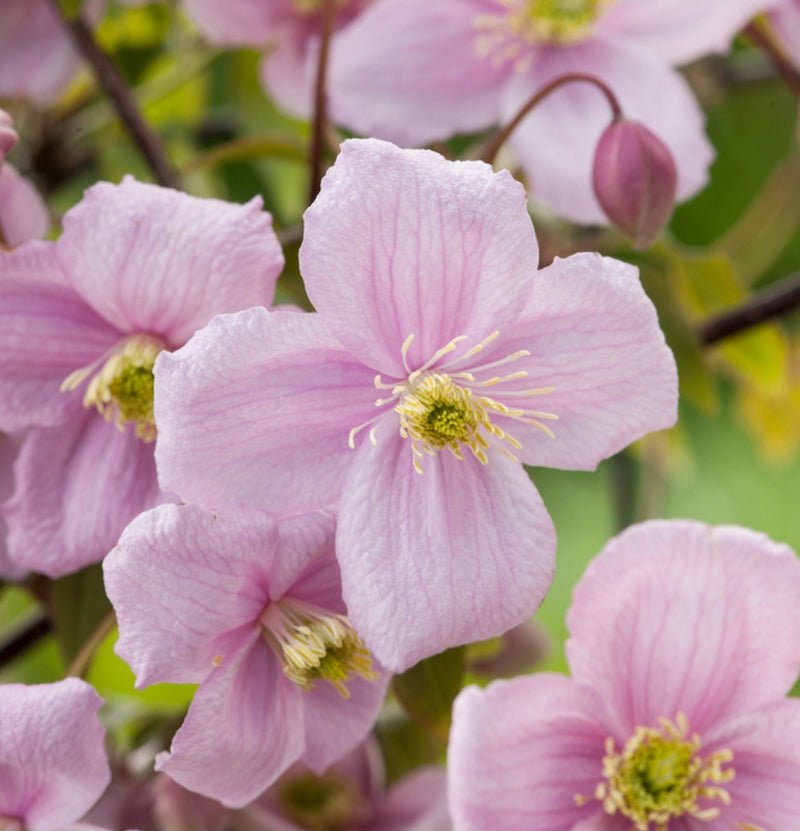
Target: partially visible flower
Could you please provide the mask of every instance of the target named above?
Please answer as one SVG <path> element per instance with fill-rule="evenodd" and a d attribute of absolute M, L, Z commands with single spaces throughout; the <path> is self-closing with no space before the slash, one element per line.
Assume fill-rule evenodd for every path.
<path fill-rule="evenodd" d="M 50 218 L 46 204 L 30 180 L 20 175 L 10 163 L 6 162 L 0 171 L 0 239 L 7 247 L 14 247 L 30 240 L 40 239 L 47 235 L 50 228 Z"/>
<path fill-rule="evenodd" d="M 187 12 L 209 41 L 227 46 L 267 47 L 268 51 L 261 64 L 260 73 L 264 86 L 283 109 L 292 114 L 304 118 L 311 113 L 317 51 L 321 21 L 323 0 L 228 0 L 223 4 L 216 0 L 184 0 Z M 356 17 L 373 0 L 334 0 L 337 7 L 336 28 L 340 29 Z"/>
<path fill-rule="evenodd" d="M 156 415 L 161 432 L 157 452 L 162 486 L 189 500 L 216 506 L 241 500 L 275 512 L 297 512 L 340 500 L 337 552 L 349 617 L 382 664 L 398 671 L 449 646 L 500 635 L 535 612 L 552 579 L 556 539 L 550 518 L 521 463 L 589 470 L 646 431 L 670 426 L 676 418 L 677 375 L 654 312 L 631 266 L 596 255 L 579 255 L 537 272 L 538 249 L 522 186 L 481 162 L 449 162 L 431 151 L 403 150 L 376 140 L 347 141 L 307 214 L 300 261 L 308 293 L 319 314 L 273 314 L 260 309 L 216 318 L 181 351 L 160 358 L 156 367 Z"/>
<path fill-rule="evenodd" d="M 31 686 L 19 684 L 0 684 L 0 827 L 7 831 L 54 831 L 69 827 L 82 828 L 78 821 L 98 799 L 110 781 L 110 770 L 103 745 L 105 732 L 96 715 L 102 701 L 93 688 L 81 680 L 69 678 L 56 683 Z"/>
<path fill-rule="evenodd" d="M 163 505 L 136 518 L 123 532 L 118 545 L 104 561 L 106 589 L 116 611 L 121 634 L 115 651 L 131 665 L 140 688 L 158 682 L 196 683 L 200 686 L 168 753 L 159 754 L 156 766 L 181 785 L 239 808 L 256 798 L 290 766 L 301 759 L 319 774 L 363 739 L 377 716 L 390 677 L 373 660 L 346 615 L 334 549 L 334 519 L 325 512 L 288 518 L 276 523 L 261 513 L 233 509 L 219 513 L 194 506 Z"/>
<path fill-rule="evenodd" d="M 195 197 L 127 179 L 120 185 L 101 183 L 89 189 L 81 203 L 65 214 L 63 234 L 56 243 L 29 243 L 9 252 L 0 252 L 0 352 L 0 429 L 11 432 L 29 427 L 15 466 L 15 494 L 2 508 L 9 529 L 8 554 L 20 567 L 58 576 L 100 559 L 114 546 L 122 529 L 135 515 L 167 498 L 158 490 L 152 444 L 154 436 L 152 365 L 160 351 L 178 348 L 216 313 L 270 303 L 284 258 L 259 198 L 244 206 Z"/>
<path fill-rule="evenodd" d="M 555 831 L 757 831 L 796 828 L 800 809 L 800 700 L 785 697 L 800 671 L 800 564 L 792 550 L 748 529 L 726 526 L 714 528 L 691 521 L 654 521 L 630 528 L 607 545 L 577 585 L 567 620 L 570 636 L 566 647 L 573 680 L 550 672 L 463 690 L 456 701 L 448 756 L 450 805 L 456 831 L 518 831 L 524 827 Z"/>

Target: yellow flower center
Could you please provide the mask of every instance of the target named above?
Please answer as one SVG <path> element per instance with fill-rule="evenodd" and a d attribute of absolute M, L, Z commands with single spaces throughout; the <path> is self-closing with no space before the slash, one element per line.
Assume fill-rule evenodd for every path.
<path fill-rule="evenodd" d="M 688 735 L 689 725 L 685 714 L 679 712 L 675 723 L 665 718 L 659 719 L 661 728 L 638 727 L 620 752 L 616 751 L 613 738 L 607 739 L 602 769 L 604 780 L 597 787 L 594 794 L 608 815 L 619 813 L 631 820 L 634 831 L 668 831 L 671 819 L 687 815 L 699 820 L 714 820 L 731 801 L 728 791 L 720 785 L 733 779 L 736 773 L 732 767 L 722 767 L 732 762 L 733 754 L 730 750 L 719 750 L 704 758 L 699 755 L 701 740 L 696 734 Z M 576 796 L 579 805 L 588 801 L 586 797 Z"/>
<path fill-rule="evenodd" d="M 369 682 L 380 677 L 372 668 L 371 657 L 363 642 L 345 616 L 327 612 L 306 601 L 284 598 L 268 605 L 260 620 L 264 637 L 281 658 L 286 676 L 294 683 L 306 690 L 313 689 L 315 680 L 325 680 L 332 684 L 343 697 L 350 698 L 345 684 L 355 673 Z"/>
<path fill-rule="evenodd" d="M 105 359 L 101 369 L 93 375 L 85 391 L 83 403 L 88 408 L 94 406 L 109 422 L 113 418 L 117 427 L 122 431 L 129 422 L 135 424 L 135 434 L 145 442 L 152 442 L 156 437 L 156 429 L 153 412 L 153 366 L 158 355 L 165 347 L 165 343 L 159 338 L 145 333 L 126 337 Z M 61 383 L 61 391 L 72 391 L 82 384 L 97 368 L 99 361 L 72 373 Z"/>
<path fill-rule="evenodd" d="M 350 831 L 356 827 L 361 827 L 361 820 L 369 820 L 367 807 L 352 783 L 332 773 L 319 776 L 310 774 L 292 778 L 279 785 L 278 796 L 285 815 L 292 823 L 308 831 Z"/>
<path fill-rule="evenodd" d="M 441 360 L 467 338 L 459 335 L 438 351 L 420 368 L 412 371 L 408 365 L 408 351 L 415 337 L 411 334 L 402 345 L 401 354 L 407 377 L 394 382 L 385 383 L 380 375 L 375 378 L 376 389 L 392 391 L 390 396 L 375 401 L 377 407 L 393 404 L 393 411 L 399 415 L 399 434 L 411 442 L 413 465 L 418 473 L 423 474 L 422 463 L 425 455 L 434 456 L 444 447 L 460 460 L 464 459 L 463 448 L 467 448 L 483 465 L 488 464 L 489 437 L 498 438 L 505 453 L 518 462 L 508 448 L 522 449 L 519 441 L 492 421 L 492 417 L 504 417 L 535 426 L 551 438 L 556 438 L 542 420 L 557 420 L 558 416 L 551 413 L 508 405 L 484 393 L 485 388 L 526 378 L 528 372 L 522 371 L 503 376 L 494 375 L 494 369 L 530 354 L 527 350 L 521 350 L 498 360 L 464 369 L 462 364 L 467 363 L 500 335 L 497 330 L 454 360 L 440 364 Z M 503 397 L 521 398 L 549 393 L 554 388 L 507 390 Z M 351 430 L 348 445 L 354 449 L 356 434 L 365 427 L 387 417 L 385 412 Z M 377 444 L 375 423 L 369 433 L 371 443 Z"/>

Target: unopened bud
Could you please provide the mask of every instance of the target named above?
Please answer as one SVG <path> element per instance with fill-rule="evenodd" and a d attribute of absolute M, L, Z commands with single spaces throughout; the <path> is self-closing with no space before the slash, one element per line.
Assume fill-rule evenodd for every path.
<path fill-rule="evenodd" d="M 675 164 L 668 148 L 654 133 L 639 123 L 621 119 L 612 123 L 602 134 L 595 152 L 593 171 L 593 185 L 595 194 L 607 216 L 619 229 L 632 237 L 634 248 L 642 249 L 650 245 L 670 218 L 674 206 L 677 178 Z"/>
<path fill-rule="evenodd" d="M 0 165 L 2 165 L 6 155 L 11 151 L 16 144 L 18 137 L 16 132 L 13 128 L 13 123 L 11 117 L 4 110 L 0 109 Z"/>

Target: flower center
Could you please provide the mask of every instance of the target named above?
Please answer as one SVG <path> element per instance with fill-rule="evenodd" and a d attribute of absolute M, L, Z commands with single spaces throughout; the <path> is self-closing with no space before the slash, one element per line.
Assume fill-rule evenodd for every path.
<path fill-rule="evenodd" d="M 355 673 L 369 682 L 380 677 L 372 668 L 371 657 L 363 642 L 345 616 L 324 611 L 313 604 L 290 598 L 283 599 L 269 604 L 260 619 L 264 637 L 281 658 L 286 676 L 294 683 L 306 690 L 313 689 L 315 680 L 325 680 L 332 684 L 345 699 L 350 697 L 345 684 Z"/>
<path fill-rule="evenodd" d="M 456 458 L 463 460 L 465 447 L 484 465 L 488 463 L 487 451 L 491 436 L 501 441 L 501 448 L 515 461 L 519 461 L 508 449 L 508 445 L 518 450 L 522 447 L 519 441 L 492 421 L 492 417 L 504 417 L 535 426 L 552 439 L 556 436 L 541 420 L 557 420 L 558 416 L 551 413 L 518 407 L 515 400 L 511 406 L 483 393 L 486 388 L 527 378 L 527 372 L 521 371 L 502 376 L 493 373 L 496 368 L 529 355 L 528 350 L 521 350 L 496 361 L 464 368 L 474 357 L 499 336 L 497 330 L 454 360 L 439 363 L 443 357 L 455 350 L 467 337 L 459 336 L 440 349 L 420 368 L 412 371 L 408 365 L 408 352 L 415 335 L 408 336 L 400 350 L 407 378 L 385 383 L 380 375 L 375 378 L 376 389 L 391 390 L 390 397 L 376 400 L 376 406 L 381 407 L 391 404 L 398 415 L 400 436 L 411 441 L 413 465 L 418 473 L 423 474 L 422 463 L 425 455 L 433 456 L 446 447 Z M 376 427 L 391 411 L 384 412 L 350 431 L 349 446 L 355 448 L 355 435 L 366 426 L 374 424 L 369 434 L 371 443 L 376 444 Z M 509 390 L 502 392 L 502 397 L 514 399 L 553 392 L 553 387 L 535 389 Z"/>
<path fill-rule="evenodd" d="M 733 760 L 733 754 L 729 749 L 716 751 L 704 759 L 698 753 L 702 742 L 696 734 L 688 735 L 689 724 L 685 714 L 679 712 L 674 723 L 665 718 L 658 719 L 662 728 L 638 727 L 621 752 L 617 752 L 612 738 L 607 739 L 602 771 L 605 780 L 597 786 L 594 796 L 601 801 L 605 812 L 610 815 L 619 813 L 631 820 L 636 831 L 649 831 L 652 823 L 656 831 L 668 831 L 670 819 L 688 814 L 698 820 L 710 820 L 719 816 L 723 806 L 730 804 L 729 791 L 718 786 L 733 779 L 736 773 L 732 767 L 722 768 Z M 577 802 L 584 803 L 586 798 L 576 797 Z M 716 801 L 722 805 L 707 804 Z"/>
<path fill-rule="evenodd" d="M 352 783 L 334 774 L 330 773 L 323 776 L 317 776 L 310 774 L 289 779 L 279 787 L 278 795 L 285 815 L 292 823 L 308 831 L 348 831 L 361 826 L 361 819 L 368 820 L 368 816 L 362 816 L 365 807 Z"/>
<path fill-rule="evenodd" d="M 125 338 L 106 358 L 101 369 L 93 375 L 85 391 L 83 402 L 86 408 L 94 406 L 109 422 L 113 418 L 117 427 L 124 431 L 126 425 L 132 422 L 135 426 L 135 434 L 145 442 L 151 442 L 157 437 L 153 411 L 153 367 L 158 354 L 166 347 L 162 339 L 146 334 L 137 334 Z M 61 391 L 72 391 L 82 384 L 97 368 L 99 361 L 71 373 L 61 384 Z"/>

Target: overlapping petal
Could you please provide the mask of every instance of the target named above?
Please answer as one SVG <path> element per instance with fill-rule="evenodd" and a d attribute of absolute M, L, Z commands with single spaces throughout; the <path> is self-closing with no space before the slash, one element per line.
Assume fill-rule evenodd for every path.
<path fill-rule="evenodd" d="M 547 393 L 526 398 L 498 396 L 504 403 L 538 410 L 558 416 L 558 420 L 539 420 L 556 434 L 552 439 L 539 428 L 516 421 L 498 419 L 498 423 L 524 445 L 517 455 L 528 464 L 569 469 L 594 469 L 599 462 L 650 431 L 671 427 L 677 417 L 678 383 L 676 364 L 661 332 L 654 307 L 642 289 L 635 267 L 597 254 L 576 254 L 537 272 L 527 305 L 515 326 L 504 332 L 495 350 L 498 356 L 526 348 L 531 354 L 510 364 L 509 370 L 527 371 L 527 377 L 507 386 L 523 389 L 553 389 Z"/>
<path fill-rule="evenodd" d="M 499 118 L 499 91 L 512 70 L 510 66 L 494 66 L 479 50 L 476 20 L 495 7 L 486 0 L 462 0 L 446 3 L 433 3 L 426 0 L 383 0 L 372 7 L 338 36 L 330 67 L 331 108 L 334 119 L 364 135 L 375 135 L 403 145 L 419 145 L 446 138 L 458 132 L 472 132 L 489 126 Z"/>
<path fill-rule="evenodd" d="M 133 669 L 139 688 L 157 682 L 198 683 L 211 673 L 222 652 L 236 648 L 248 640 L 265 605 L 266 587 L 263 575 L 272 558 L 275 534 L 261 515 L 228 510 L 218 515 L 214 510 L 189 505 L 165 505 L 138 516 L 126 529 L 116 547 L 103 562 L 107 593 L 115 607 L 121 631 L 116 650 Z M 219 635 L 230 632 L 235 633 L 222 644 Z"/>
<path fill-rule="evenodd" d="M 260 197 L 242 206 L 211 199 L 200 199 L 173 190 L 140 183 L 127 176 L 121 184 L 98 183 L 87 191 L 82 201 L 64 216 L 64 231 L 56 245 L 59 258 L 74 287 L 98 313 L 122 332 L 146 332 L 163 337 L 172 349 L 181 345 L 213 315 L 271 303 L 275 284 L 283 265 L 283 254 L 271 227 L 271 216 L 262 211 Z"/>
<path fill-rule="evenodd" d="M 260 307 L 233 315 L 219 316 L 174 354 L 162 354 L 155 365 L 155 416 L 160 429 L 156 451 L 161 487 L 177 493 L 185 500 L 214 506 L 243 501 L 276 513 L 297 513 L 335 503 L 351 456 L 347 444 L 349 431 L 375 415 L 373 373 L 340 347 L 317 314 L 271 313 Z"/>
<path fill-rule="evenodd" d="M 299 260 L 312 303 L 341 343 L 366 364 L 379 371 L 405 377 L 400 349 L 410 334 L 416 336 L 408 353 L 411 369 L 420 366 L 455 337 L 468 334 L 478 340 L 513 321 L 522 310 L 539 259 L 534 230 L 524 208 L 525 190 L 505 172 L 496 175 L 483 162 L 450 162 L 430 151 L 404 151 L 386 142 L 365 140 L 345 142 L 336 163 L 323 180 L 321 193 L 305 215 L 305 234 Z"/>
<path fill-rule="evenodd" d="M 567 621 L 571 636 L 566 648 L 574 679 L 595 689 L 611 709 L 621 736 L 631 735 L 636 726 L 654 724 L 660 716 L 672 718 L 680 711 L 685 712 L 692 730 L 702 735 L 721 721 L 780 701 L 794 682 L 800 665 L 800 628 L 797 624 L 797 611 L 800 606 L 800 573 L 793 551 L 755 532 L 730 526 L 711 527 L 691 521 L 655 521 L 635 526 L 613 540 L 593 562 L 576 588 Z"/>
<path fill-rule="evenodd" d="M 596 37 L 566 49 L 549 48 L 537 50 L 527 71 L 516 74 L 507 86 L 503 107 L 503 119 L 511 119 L 535 92 L 556 78 L 569 73 L 589 74 L 606 83 L 619 101 L 626 117 L 643 123 L 665 143 L 675 159 L 678 174 L 677 199 L 682 200 L 695 193 L 706 183 L 713 150 L 704 133 L 703 115 L 686 82 L 679 73 L 634 43 L 618 39 Z M 595 197 L 591 186 L 594 151 L 602 131 L 612 119 L 609 104 L 600 91 L 588 83 L 571 83 L 555 91 L 538 105 L 513 132 L 510 143 L 528 178 L 531 197 L 545 201 L 566 217 L 577 222 L 606 224 L 607 220 Z"/>
<path fill-rule="evenodd" d="M 152 445 L 144 444 L 130 429 L 123 433 L 92 410 L 81 411 L 79 402 L 73 400 L 74 413 L 63 425 L 28 429 L 15 466 L 15 493 L 2 509 L 9 528 L 8 549 L 10 558 L 20 567 L 59 577 L 103 558 L 115 544 L 121 531 L 137 514 L 164 499 L 157 486 Z"/>
<path fill-rule="evenodd" d="M 603 703 L 593 691 L 555 674 L 538 675 L 496 682 L 484 690 L 468 686 L 455 701 L 448 757 L 450 808 L 455 827 L 462 831 L 519 831 L 523 828 L 571 831 L 582 816 L 600 813 L 600 805 L 591 798 L 601 775 L 601 763 L 607 731 L 602 725 Z M 587 796 L 588 804 L 581 808 L 576 805 L 575 796 Z"/>
<path fill-rule="evenodd" d="M 542 601 L 553 577 L 555 538 L 552 523 L 534 487 L 519 464 L 494 451 L 485 467 L 471 456 L 460 461 L 445 451 L 423 460 L 423 476 L 413 469 L 410 444 L 383 428 L 377 435 L 377 446 L 366 443 L 359 449 L 343 489 L 336 549 L 342 572 L 343 593 L 350 620 L 380 663 L 399 672 L 424 657 L 454 645 L 497 636 L 531 615 Z"/>
<path fill-rule="evenodd" d="M 103 744 L 104 730 L 96 716 L 102 701 L 93 688 L 81 680 L 70 678 L 57 683 L 32 686 L 9 684 L 0 686 L 0 816 L 20 818 L 30 831 L 55 831 L 80 818 L 100 796 L 110 780 L 110 772 Z"/>

